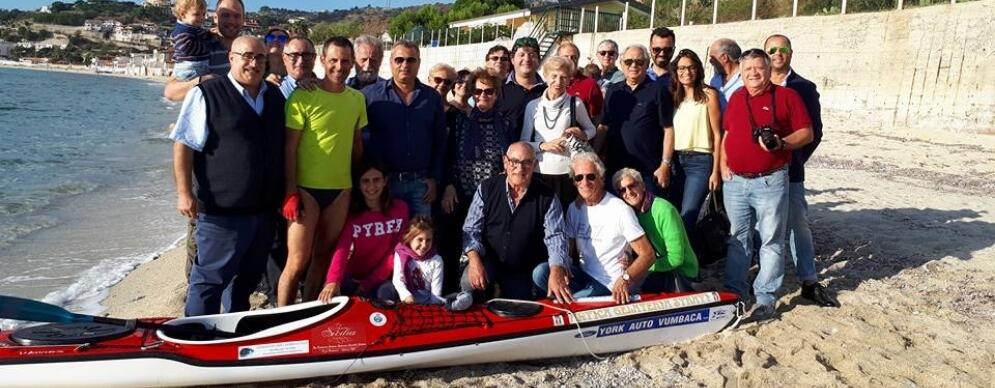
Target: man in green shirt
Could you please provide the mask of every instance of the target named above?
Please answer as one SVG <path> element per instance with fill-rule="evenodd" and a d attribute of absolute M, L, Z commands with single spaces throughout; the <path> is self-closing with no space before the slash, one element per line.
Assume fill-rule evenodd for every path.
<path fill-rule="evenodd" d="M 697 258 L 692 249 L 680 215 L 676 208 L 664 199 L 648 195 L 641 174 L 634 169 L 624 168 L 616 173 L 613 178 L 614 187 L 621 197 L 636 212 L 638 220 L 655 251 L 656 258 L 642 287 L 643 292 L 692 292 L 691 280 L 698 277 L 699 268 Z"/>

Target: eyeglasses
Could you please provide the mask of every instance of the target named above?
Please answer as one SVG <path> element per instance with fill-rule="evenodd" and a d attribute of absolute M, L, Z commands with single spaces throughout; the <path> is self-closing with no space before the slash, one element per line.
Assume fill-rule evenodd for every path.
<path fill-rule="evenodd" d="M 394 57 L 392 60 L 395 65 L 401 65 L 405 63 L 409 64 L 414 64 L 418 62 L 420 58 L 414 57 Z"/>
<path fill-rule="evenodd" d="M 635 193 L 635 189 L 639 188 L 640 184 L 636 182 L 634 182 L 628 185 L 619 187 L 619 193 L 625 195 L 623 194 L 630 193 Z"/>
<path fill-rule="evenodd" d="M 510 57 L 506 56 L 492 56 L 488 58 L 489 61 L 496 62 L 510 62 Z"/>
<path fill-rule="evenodd" d="M 265 54 L 258 54 L 251 52 L 236 52 L 232 51 L 232 53 L 241 57 L 241 59 L 247 62 L 252 61 L 260 62 L 265 60 L 267 55 Z"/>
<path fill-rule="evenodd" d="M 289 38 L 285 35 L 279 34 L 267 34 L 265 37 L 265 43 L 268 45 L 274 43 L 272 42 L 277 42 L 281 45 L 286 44 Z"/>
<path fill-rule="evenodd" d="M 779 52 L 782 54 L 790 54 L 792 51 L 792 49 L 788 47 L 772 47 L 768 49 L 768 54 L 773 55 Z"/>
<path fill-rule="evenodd" d="M 698 70 L 693 66 L 677 66 L 676 69 L 677 72 L 693 72 Z"/>
<path fill-rule="evenodd" d="M 606 57 L 613 57 L 617 56 L 617 52 L 615 51 L 600 51 L 599 50 L 598 55 Z"/>
<path fill-rule="evenodd" d="M 484 89 L 476 88 L 473 90 L 473 94 L 476 96 L 484 95 L 488 96 L 492 96 L 496 94 L 496 89 L 494 88 L 488 88 Z"/>
<path fill-rule="evenodd" d="M 664 53 L 669 54 L 674 52 L 674 47 L 655 47 L 651 48 L 651 50 L 654 55 L 658 55 L 662 53 Z"/>
<path fill-rule="evenodd" d="M 596 181 L 599 178 L 597 174 L 591 173 L 587 173 L 589 174 L 577 174 L 572 177 L 573 181 L 578 183 L 584 180 L 586 180 L 592 182 Z"/>
<path fill-rule="evenodd" d="M 630 67 L 634 65 L 637 67 L 642 67 L 646 65 L 646 61 L 642 59 L 626 59 L 621 62 L 627 67 Z"/>
<path fill-rule="evenodd" d="M 518 166 L 522 168 L 529 168 L 534 166 L 535 160 L 533 159 L 519 159 L 513 158 L 506 156 L 505 158 L 506 162 L 512 166 Z"/>
<path fill-rule="evenodd" d="M 433 77 L 432 80 L 433 80 L 435 84 L 443 84 L 447 86 L 453 85 L 454 81 L 446 78 L 438 77 Z"/>
<path fill-rule="evenodd" d="M 312 52 L 285 52 L 284 55 L 290 58 L 294 62 L 299 60 L 310 61 L 314 61 L 316 58 L 316 53 Z"/>

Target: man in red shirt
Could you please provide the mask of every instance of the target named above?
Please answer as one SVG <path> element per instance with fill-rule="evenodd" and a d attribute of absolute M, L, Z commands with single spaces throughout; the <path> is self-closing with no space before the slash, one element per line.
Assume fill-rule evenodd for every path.
<path fill-rule="evenodd" d="M 600 88 L 595 80 L 585 76 L 580 69 L 579 64 L 580 53 L 576 45 L 571 42 L 563 42 L 558 47 L 555 55 L 566 58 L 572 61 L 576 70 L 571 83 L 568 87 L 567 92 L 570 95 L 576 96 L 584 102 L 593 123 L 598 124 L 597 119 L 601 112 L 603 105 L 603 95 Z"/>
<path fill-rule="evenodd" d="M 723 121 L 724 132 L 720 165 L 724 181 L 724 202 L 731 226 L 731 235 L 725 269 L 725 287 L 743 296 L 748 295 L 747 274 L 754 245 L 751 240 L 753 229 L 759 230 L 760 246 L 759 254 L 760 270 L 753 284 L 753 290 L 757 300 L 752 316 L 758 321 L 772 318 L 775 311 L 776 293 L 783 281 L 785 234 L 788 212 L 788 169 L 791 159 L 791 151 L 803 147 L 814 139 L 811 124 L 804 103 L 796 91 L 770 83 L 771 59 L 762 49 L 750 49 L 741 56 L 739 64 L 744 86 L 731 95 Z"/>

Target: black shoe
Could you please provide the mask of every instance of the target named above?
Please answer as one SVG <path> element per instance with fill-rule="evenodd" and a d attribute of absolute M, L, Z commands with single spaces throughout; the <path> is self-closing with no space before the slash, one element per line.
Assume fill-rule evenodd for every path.
<path fill-rule="evenodd" d="M 802 297 L 809 300 L 822 307 L 840 307 L 840 303 L 819 283 L 813 283 L 811 284 L 803 284 L 801 294 Z"/>

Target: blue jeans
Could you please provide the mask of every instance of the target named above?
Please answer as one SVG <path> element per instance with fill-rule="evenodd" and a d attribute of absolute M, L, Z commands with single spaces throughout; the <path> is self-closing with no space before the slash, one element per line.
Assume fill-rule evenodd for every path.
<path fill-rule="evenodd" d="M 218 216 L 218 215 L 198 214 L 195 236 L 198 248 L 197 257 L 190 274 L 185 311 L 185 316 L 195 316 L 220 313 L 222 303 L 226 312 L 248 311 L 249 307 L 249 297 L 256 288 L 266 268 L 266 262 L 273 243 L 275 214 Z"/>
<path fill-rule="evenodd" d="M 814 247 L 812 233 L 809 227 L 807 215 L 808 206 L 805 196 L 806 190 L 803 182 L 790 182 L 789 187 L 789 205 L 787 227 L 788 240 L 798 279 L 803 282 L 817 282 Z"/>
<path fill-rule="evenodd" d="M 713 154 L 689 152 L 681 152 L 677 156 L 672 167 L 672 177 L 670 191 L 670 201 L 680 212 L 686 231 L 692 233 L 705 197 L 708 192 L 708 185 L 713 165 Z"/>
<path fill-rule="evenodd" d="M 731 180 L 725 182 L 723 190 L 725 207 L 731 226 L 725 270 L 724 284 L 726 288 L 740 294 L 742 299 L 748 293 L 747 277 L 753 248 L 752 240 L 754 227 L 759 231 L 760 245 L 759 257 L 760 269 L 753 285 L 753 290 L 758 304 L 772 305 L 776 300 L 775 294 L 782 284 L 784 273 L 784 250 L 788 212 L 788 170 L 783 170 L 764 177 L 750 179 L 734 175 Z"/>
<path fill-rule="evenodd" d="M 569 287 L 574 298 L 578 298 L 613 295 L 611 290 L 592 278 L 578 266 L 571 266 L 570 271 L 572 276 L 569 283 Z M 534 269 L 532 276 L 534 284 L 540 293 L 540 297 L 545 296 L 548 292 L 548 282 L 550 274 L 550 267 L 548 263 L 542 263 Z"/>
<path fill-rule="evenodd" d="M 427 192 L 427 187 L 424 178 L 414 179 L 407 179 L 401 180 L 391 176 L 389 184 L 390 192 L 392 196 L 405 202 L 409 208 L 410 217 L 420 216 L 431 217 L 431 204 L 424 201 L 424 197 Z"/>

